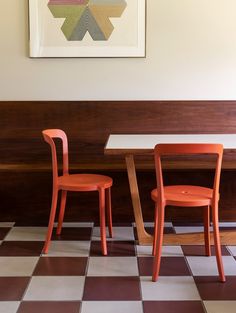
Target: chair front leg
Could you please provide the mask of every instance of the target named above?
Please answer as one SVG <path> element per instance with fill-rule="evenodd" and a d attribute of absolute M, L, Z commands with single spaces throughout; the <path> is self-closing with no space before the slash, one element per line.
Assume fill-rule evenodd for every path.
<path fill-rule="evenodd" d="M 66 204 L 67 192 L 66 190 L 62 190 L 61 198 L 60 211 L 59 210 L 58 224 L 56 232 L 57 235 L 60 235 L 61 233 L 62 226 L 64 218 L 65 206 Z"/>
<path fill-rule="evenodd" d="M 157 209 L 158 219 L 157 236 L 155 248 L 153 266 L 153 270 L 152 281 L 156 282 L 159 276 L 160 267 L 161 257 L 162 247 L 163 241 L 164 221 L 165 209 L 165 205 L 162 203 L 158 203 L 158 211 Z"/>
<path fill-rule="evenodd" d="M 214 239 L 216 255 L 217 263 L 218 268 L 219 276 L 221 282 L 225 282 L 225 277 L 222 259 L 221 249 L 220 238 L 219 230 L 218 213 L 218 204 L 216 201 L 212 206 L 212 219 L 213 225 Z"/>
<path fill-rule="evenodd" d="M 106 207 L 106 211 L 108 224 L 109 234 L 109 235 L 111 239 L 113 235 L 112 224 L 112 217 L 111 200 L 111 188 L 107 188 L 109 189 L 106 189 L 105 194 L 106 200 L 105 198 Z"/>
<path fill-rule="evenodd" d="M 56 212 L 58 196 L 58 189 L 56 188 L 54 188 L 52 197 L 52 201 L 50 215 L 49 220 L 47 233 L 45 243 L 43 249 L 43 253 L 47 254 L 48 252 L 50 242 L 54 225 L 55 216 Z"/>
<path fill-rule="evenodd" d="M 106 235 L 106 231 L 105 214 L 105 191 L 104 189 L 100 189 L 99 192 L 99 204 L 100 222 L 100 227 L 101 245 L 103 255 L 107 255 L 107 250 Z"/>
<path fill-rule="evenodd" d="M 210 206 L 207 206 L 203 208 L 204 212 L 204 234 L 205 248 L 205 252 L 206 256 L 211 256 L 210 236 Z"/>

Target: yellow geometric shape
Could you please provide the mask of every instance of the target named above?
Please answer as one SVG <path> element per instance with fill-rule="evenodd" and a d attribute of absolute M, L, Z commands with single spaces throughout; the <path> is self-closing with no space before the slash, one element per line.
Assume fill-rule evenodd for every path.
<path fill-rule="evenodd" d="M 48 6 L 50 10 L 54 17 L 59 18 L 65 18 L 65 20 L 61 28 L 68 41 L 73 31 L 81 17 L 84 11 L 87 6 L 85 5 L 60 5 L 48 4 Z"/>
<path fill-rule="evenodd" d="M 96 5 L 89 5 L 89 9 L 103 33 L 106 39 L 107 40 L 108 40 L 114 28 L 114 27 L 108 18 L 113 17 L 120 17 L 125 9 L 126 7 L 126 3 L 122 3 L 124 4 L 116 5 L 106 5 L 102 6 Z"/>

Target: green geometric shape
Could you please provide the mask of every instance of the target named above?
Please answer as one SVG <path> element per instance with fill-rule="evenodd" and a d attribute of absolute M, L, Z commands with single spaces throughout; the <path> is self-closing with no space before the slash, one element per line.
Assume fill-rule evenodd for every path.
<path fill-rule="evenodd" d="M 65 22 L 63 24 L 61 28 L 67 40 L 71 40 L 68 38 L 70 38 L 77 24 L 83 13 L 86 8 L 86 5 L 48 5 L 49 8 L 51 12 L 55 18 L 65 18 Z"/>

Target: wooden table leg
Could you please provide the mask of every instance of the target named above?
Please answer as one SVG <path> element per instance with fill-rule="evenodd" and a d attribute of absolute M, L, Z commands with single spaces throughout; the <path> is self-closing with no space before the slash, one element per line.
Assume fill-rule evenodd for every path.
<path fill-rule="evenodd" d="M 133 155 L 127 155 L 125 159 L 126 159 L 126 163 L 128 175 L 130 189 L 133 207 L 136 226 L 137 230 L 138 240 L 140 245 L 148 245 L 152 244 L 153 240 L 153 237 L 145 231 L 143 220 L 142 212 L 139 194 L 138 186 L 137 181 L 136 172 Z"/>

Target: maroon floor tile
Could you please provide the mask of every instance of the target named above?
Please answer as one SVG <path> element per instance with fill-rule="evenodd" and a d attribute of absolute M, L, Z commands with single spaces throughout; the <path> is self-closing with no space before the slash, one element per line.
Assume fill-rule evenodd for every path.
<path fill-rule="evenodd" d="M 226 278 L 226 282 L 224 283 L 219 282 L 218 277 L 216 276 L 195 276 L 194 279 L 198 289 L 200 295 L 203 300 L 236 300 L 236 276 L 227 276 Z"/>
<path fill-rule="evenodd" d="M 35 276 L 77 276 L 75 275 L 81 276 L 85 275 L 87 264 L 87 260 L 89 260 L 85 257 L 41 257 L 38 262 L 33 274 Z"/>
<path fill-rule="evenodd" d="M 18 311 L 16 312 L 19 313 L 68 313 L 76 313 L 80 312 L 80 306 L 81 306 L 80 302 L 70 301 L 67 302 L 63 301 L 25 301 L 20 304 Z"/>
<path fill-rule="evenodd" d="M 192 226 L 194 227 L 203 226 L 203 222 L 190 222 L 178 221 L 180 222 L 176 221 L 173 221 L 172 223 L 174 227 L 179 227 L 177 226 L 182 227 L 187 227 Z"/>
<path fill-rule="evenodd" d="M 160 276 L 187 276 L 191 275 L 189 269 L 187 265 L 184 257 L 162 257 L 161 259 L 160 272 Z M 140 276 L 150 276 L 152 275 L 153 263 L 153 257 L 138 257 L 138 262 L 139 272 Z"/>
<path fill-rule="evenodd" d="M 203 245 L 181 245 L 182 249 L 185 256 L 204 256 L 205 254 L 205 246 Z M 221 246 L 222 255 L 226 256 L 230 254 L 226 247 L 225 246 Z M 211 249 L 212 256 L 215 256 L 215 248 L 212 244 Z"/>
<path fill-rule="evenodd" d="M 131 222 L 114 222 L 114 220 L 112 224 L 114 228 L 115 227 L 132 227 L 133 225 L 133 223 Z M 97 220 L 94 224 L 94 226 L 99 227 L 100 225 L 100 224 Z"/>
<path fill-rule="evenodd" d="M 140 287 L 140 282 L 138 277 L 86 277 L 84 291 L 83 300 L 87 300 L 98 301 L 102 300 L 107 301 L 113 300 L 114 301 L 121 301 L 130 300 L 128 301 L 137 300 L 141 300 Z"/>
<path fill-rule="evenodd" d="M 143 303 L 144 313 L 155 313 L 159 312 L 166 313 L 190 313 L 188 312 L 195 313 L 204 313 L 205 311 L 201 302 L 202 301 L 144 301 Z"/>
<path fill-rule="evenodd" d="M 171 234 L 175 233 L 175 231 L 173 227 L 164 227 L 164 234 Z"/>
<path fill-rule="evenodd" d="M 83 240 L 87 241 L 91 239 L 92 228 L 88 227 L 63 227 L 62 230 L 61 235 L 56 235 L 56 230 L 55 228 L 52 236 L 52 240 L 76 240 L 83 241 Z"/>
<path fill-rule="evenodd" d="M 135 256 L 135 248 L 134 241 L 107 241 L 108 256 Z M 91 242 L 90 255 L 93 256 L 102 256 L 101 251 L 101 245 L 100 241 L 93 241 Z"/>
<path fill-rule="evenodd" d="M 35 241 L 4 241 L 0 246 L 0 256 L 38 256 L 41 254 L 44 243 L 45 242 Z"/>
<path fill-rule="evenodd" d="M 224 227 L 219 227 L 220 231 L 224 232 L 225 231 L 236 231 L 236 227 L 230 226 L 231 227 L 227 227 L 223 226 Z"/>
<path fill-rule="evenodd" d="M 11 229 L 10 227 L 0 227 L 0 240 L 3 240 L 7 234 Z"/>
<path fill-rule="evenodd" d="M 168 234 L 175 233 L 175 231 L 173 227 L 164 227 L 164 234 Z M 147 232 L 148 233 L 153 235 L 154 231 L 154 227 L 145 227 L 145 229 Z M 138 239 L 136 227 L 134 227 L 134 236 L 136 240 Z"/>
<path fill-rule="evenodd" d="M 30 277 L 0 277 L 0 301 L 17 301 L 21 300 L 27 287 L 29 283 Z"/>
<path fill-rule="evenodd" d="M 133 225 L 133 223 L 131 222 L 113 222 L 113 226 L 116 227 L 132 227 Z"/>

